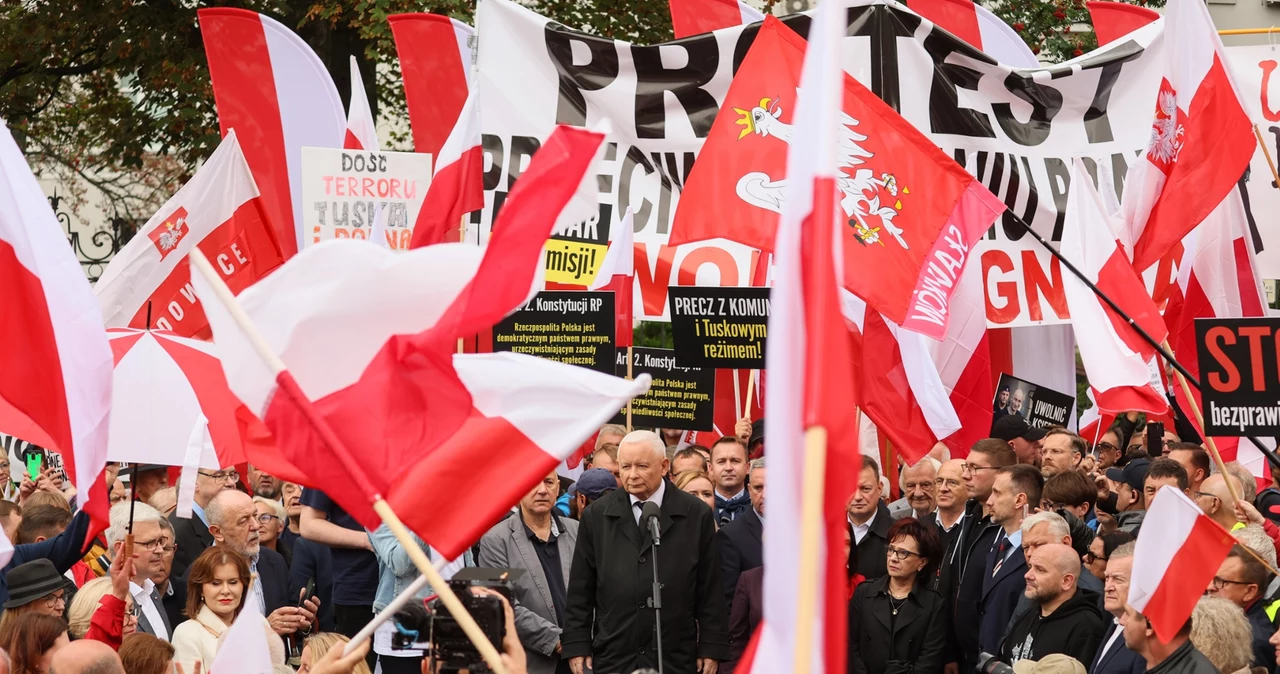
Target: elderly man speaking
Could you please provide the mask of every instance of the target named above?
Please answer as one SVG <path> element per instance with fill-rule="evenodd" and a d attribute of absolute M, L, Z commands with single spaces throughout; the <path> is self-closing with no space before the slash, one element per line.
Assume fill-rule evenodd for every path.
<path fill-rule="evenodd" d="M 713 513 L 702 501 L 667 484 L 663 477 L 669 468 L 664 445 L 656 433 L 636 430 L 623 438 L 618 451 L 622 487 L 587 506 L 582 516 L 571 572 L 562 651 L 574 674 L 581 674 L 587 666 L 598 672 L 628 672 L 658 665 L 655 612 L 652 606 L 653 546 L 650 535 L 639 519 L 644 503 L 651 502 L 659 507 L 661 607 L 664 671 L 715 674 L 719 662 L 729 658 L 729 642 L 721 563 L 714 543 L 715 525 Z"/>

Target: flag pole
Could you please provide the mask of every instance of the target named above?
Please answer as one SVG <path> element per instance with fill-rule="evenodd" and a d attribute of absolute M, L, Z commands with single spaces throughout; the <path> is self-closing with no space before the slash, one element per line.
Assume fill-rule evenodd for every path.
<path fill-rule="evenodd" d="M 1262 135 L 1256 122 L 1253 126 L 1253 130 L 1259 146 L 1263 153 L 1274 180 L 1277 188 L 1280 188 L 1280 173 L 1277 172 L 1277 168 L 1272 156 Z"/>
<path fill-rule="evenodd" d="M 1223 460 L 1214 440 L 1206 434 L 1204 440 L 1220 474 L 1222 474 L 1232 500 L 1232 505 L 1234 509 L 1235 502 L 1240 500 L 1241 496 L 1230 480 L 1225 479 L 1228 474 Z M 1192 411 L 1200 430 L 1205 430 L 1202 412 L 1198 403 L 1193 395 L 1187 380 L 1181 372 L 1175 370 L 1175 376 Z M 1171 351 L 1166 340 L 1162 344 L 1167 350 Z"/>
<path fill-rule="evenodd" d="M 742 415 L 740 418 L 744 418 L 750 420 L 751 415 L 750 413 L 752 405 L 751 403 L 755 381 L 754 370 L 748 370 L 749 376 L 743 408 Z"/>
<path fill-rule="evenodd" d="M 739 376 L 740 370 L 735 368 L 731 371 L 732 373 L 735 408 L 735 415 L 739 415 L 739 411 L 743 408 L 742 402 L 740 381 Z M 742 416 L 738 416 L 734 420 L 735 423 Z"/>
<path fill-rule="evenodd" d="M 818 605 L 820 554 L 824 519 L 823 514 L 827 444 L 827 430 L 821 426 L 813 426 L 805 430 L 802 488 L 802 504 L 799 587 L 797 597 L 796 634 L 793 672 L 810 672 L 812 663 L 815 619 Z"/>
<path fill-rule="evenodd" d="M 1198 390 L 1203 390 L 1202 382 L 1173 357 L 1172 353 L 1162 342 L 1158 342 L 1121 309 L 1112 299 L 1103 292 L 1048 241 L 1026 222 L 1011 211 L 1006 211 L 1005 215 L 1020 225 L 1073 275 L 1084 284 L 1118 316 L 1122 319 L 1149 345 L 1174 368 L 1177 373 Z M 1255 436 L 1244 436 L 1261 451 L 1274 468 L 1280 469 L 1280 456 L 1265 446 Z"/>
<path fill-rule="evenodd" d="M 628 344 L 626 353 L 627 367 L 627 371 L 626 380 L 633 380 L 633 346 Z M 626 429 L 629 434 L 632 430 L 632 400 L 628 399 L 626 413 Z"/>
<path fill-rule="evenodd" d="M 369 498 L 373 509 L 391 530 L 397 539 L 493 672 L 497 674 L 510 674 L 496 649 L 428 558 L 412 535 L 389 505 L 370 483 L 361 466 L 304 394 L 281 360 L 238 302 L 199 248 L 194 248 L 189 255 L 192 266 L 201 273 L 252 345 L 276 377 L 281 392 L 288 396 L 322 440 L 339 459 L 358 486 Z"/>

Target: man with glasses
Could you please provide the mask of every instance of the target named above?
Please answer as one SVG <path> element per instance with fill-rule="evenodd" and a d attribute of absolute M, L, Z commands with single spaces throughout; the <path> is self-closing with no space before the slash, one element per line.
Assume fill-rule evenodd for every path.
<path fill-rule="evenodd" d="M 110 513 L 110 525 L 104 535 L 113 558 L 124 554 L 123 547 L 129 531 L 129 524 L 132 515 L 133 530 L 134 574 L 130 581 L 130 593 L 137 608 L 137 630 L 168 642 L 173 629 L 153 577 L 166 577 L 164 548 L 170 541 L 159 522 L 165 518 L 157 510 L 141 502 L 131 504 L 126 502 L 112 507 Z"/>
<path fill-rule="evenodd" d="M 965 510 L 969 494 L 964 478 L 965 459 L 953 459 L 942 464 L 935 479 L 935 489 L 937 506 L 936 519 L 944 551 L 949 549 L 963 527 L 963 521 L 966 514 Z"/>
<path fill-rule="evenodd" d="M 169 519 L 174 529 L 178 548 L 176 552 L 171 574 L 176 577 L 183 577 L 190 563 L 206 549 L 214 544 L 214 538 L 209 532 L 205 509 L 215 496 L 225 490 L 234 489 L 240 475 L 234 468 L 216 471 L 199 468 L 195 482 L 194 502 L 192 508 L 192 516 L 187 518 L 178 517 L 176 511 Z"/>
<path fill-rule="evenodd" d="M 1221 564 L 1218 571 L 1205 590 L 1208 595 L 1226 598 L 1241 608 L 1249 619 L 1253 629 L 1254 666 L 1265 667 L 1268 672 L 1274 672 L 1276 665 L 1276 653 L 1268 642 L 1276 629 L 1267 616 L 1262 598 L 1267 583 L 1269 571 L 1260 561 L 1240 544 L 1236 544 Z"/>
<path fill-rule="evenodd" d="M 187 619 L 184 614 L 187 596 L 185 579 L 172 576 L 172 569 L 177 547 L 175 533 L 171 522 L 165 518 L 160 520 L 162 545 L 161 550 L 162 568 L 157 571 L 148 572 L 148 576 L 154 583 L 171 626 L 175 628 Z"/>
<path fill-rule="evenodd" d="M 1199 508 L 1208 516 L 1228 531 L 1232 530 L 1239 521 L 1236 517 L 1232 505 L 1233 499 L 1222 474 L 1215 474 L 1204 480 L 1199 491 L 1193 491 L 1191 495 Z M 1226 478 L 1231 480 L 1236 494 L 1241 493 L 1238 480 L 1233 476 L 1227 475 Z"/>

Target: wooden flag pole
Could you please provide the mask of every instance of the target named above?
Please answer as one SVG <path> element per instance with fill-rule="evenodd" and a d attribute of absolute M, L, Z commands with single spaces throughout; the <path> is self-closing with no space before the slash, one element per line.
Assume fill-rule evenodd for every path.
<path fill-rule="evenodd" d="M 738 415 L 743 406 L 742 403 L 741 391 L 739 375 L 740 371 L 739 369 L 734 369 L 731 371 L 733 383 L 735 408 L 735 415 Z M 735 423 L 738 419 L 734 419 Z M 741 416 L 736 417 L 741 419 Z"/>
<path fill-rule="evenodd" d="M 1231 505 L 1234 510 L 1235 501 L 1239 501 L 1241 497 L 1231 480 L 1227 479 L 1228 474 L 1221 456 L 1214 440 L 1206 434 L 1204 439 L 1209 452 L 1215 463 L 1220 474 L 1224 475 L 1224 481 L 1228 489 L 1232 501 Z M 1175 368 L 1174 372 L 1185 398 L 1191 408 L 1200 430 L 1205 429 L 1202 412 L 1198 403 L 1193 395 L 1187 380 L 1179 370 Z M 1166 339 L 1161 343 L 1167 353 L 1173 353 Z"/>
<path fill-rule="evenodd" d="M 827 444 L 827 430 L 820 426 L 812 426 L 805 431 L 802 488 L 802 506 L 799 577 L 797 595 L 796 634 L 793 672 L 810 672 L 813 651 L 815 618 L 818 606 L 818 568 L 824 519 L 823 514 Z"/>
<path fill-rule="evenodd" d="M 1263 153 L 1274 180 L 1277 188 L 1280 188 L 1280 173 L 1277 172 L 1277 168 L 1275 162 L 1261 133 L 1257 124 L 1253 124 L 1253 130 L 1259 146 Z"/>
<path fill-rule="evenodd" d="M 749 422 L 751 419 L 752 399 L 755 380 L 756 370 L 749 370 L 749 377 L 741 418 L 746 418 Z"/>
<path fill-rule="evenodd" d="M 397 539 L 493 672 L 497 674 L 510 674 L 497 650 L 462 604 L 449 585 L 431 563 L 409 531 L 382 497 L 372 489 L 361 467 L 326 422 L 301 392 L 282 361 L 260 332 L 205 256 L 198 248 L 194 248 L 189 255 L 192 265 L 205 279 L 261 357 L 276 376 L 282 393 L 290 396 L 314 430 L 339 458 L 369 498 L 373 509 L 391 530 Z"/>
<path fill-rule="evenodd" d="M 626 353 L 627 367 L 627 371 L 626 380 L 633 380 L 633 346 L 628 345 Z M 629 434 L 632 430 L 632 400 L 628 399 L 626 411 L 626 429 Z"/>

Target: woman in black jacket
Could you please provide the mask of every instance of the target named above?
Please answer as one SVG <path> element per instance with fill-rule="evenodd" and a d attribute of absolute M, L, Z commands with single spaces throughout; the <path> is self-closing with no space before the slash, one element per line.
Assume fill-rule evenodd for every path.
<path fill-rule="evenodd" d="M 854 592 L 849 611 L 849 673 L 854 674 L 939 674 L 943 671 L 946 640 L 946 613 L 942 596 L 928 587 L 934 568 L 941 562 L 942 550 L 936 526 L 909 517 L 895 523 L 888 533 L 889 543 L 886 554 L 888 576 L 861 583 Z"/>

